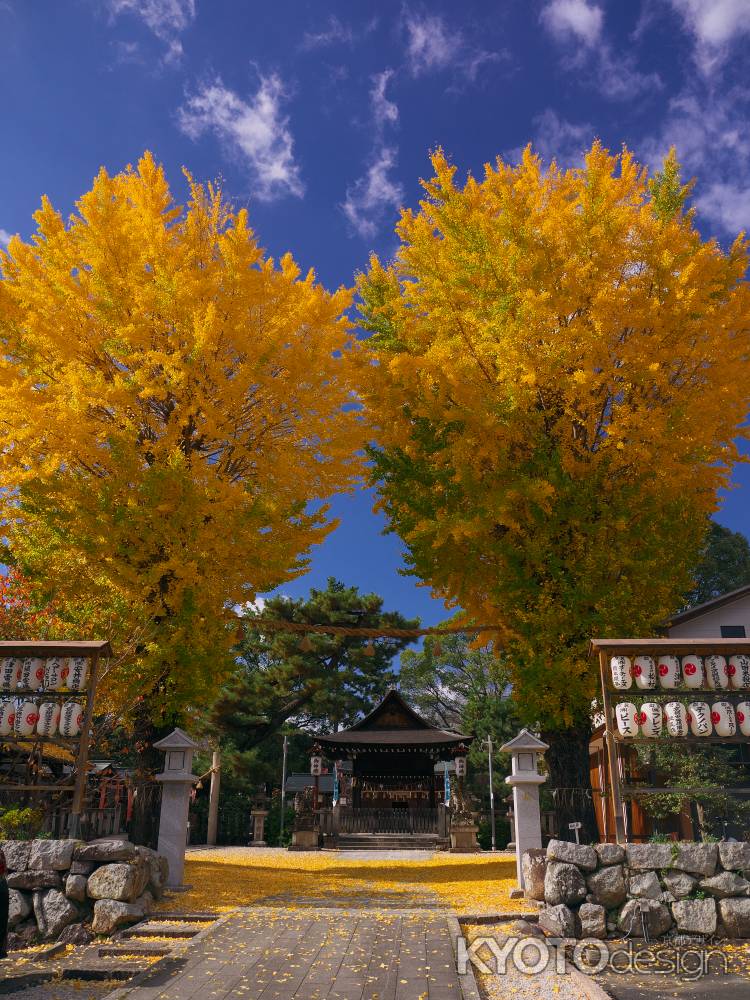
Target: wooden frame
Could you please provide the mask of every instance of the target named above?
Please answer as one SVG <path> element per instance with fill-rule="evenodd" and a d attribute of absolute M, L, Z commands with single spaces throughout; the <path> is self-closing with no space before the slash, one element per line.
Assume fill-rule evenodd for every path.
<path fill-rule="evenodd" d="M 34 734 L 28 737 L 0 737 L 0 743 L 48 743 L 66 747 L 78 745 L 75 763 L 75 780 L 73 786 L 24 786 L 0 785 L 0 788 L 16 788 L 20 790 L 39 790 L 74 791 L 71 811 L 76 829 L 71 829 L 70 836 L 77 836 L 80 815 L 83 810 L 92 722 L 100 659 L 113 655 L 109 641 L 0 641 L 0 658 L 8 656 L 35 657 L 46 659 L 56 656 L 63 657 L 83 656 L 89 659 L 89 675 L 85 691 L 42 692 L 27 690 L 8 691 L 6 696 L 13 697 L 33 696 L 47 698 L 85 698 L 84 716 L 80 736 L 69 740 L 58 737 L 45 737 Z"/>
<path fill-rule="evenodd" d="M 694 700 L 701 694 L 729 701 L 750 700 L 750 690 L 696 688 L 692 689 L 669 688 L 637 689 L 637 693 L 615 688 L 610 677 L 608 658 L 613 655 L 648 654 L 657 657 L 662 654 L 685 655 L 707 655 L 714 653 L 727 657 L 740 654 L 750 655 L 750 639 L 718 638 L 701 638 L 691 639 L 649 638 L 607 639 L 599 638 L 591 640 L 589 654 L 593 656 L 598 654 L 605 730 L 604 737 L 609 764 L 610 781 L 617 843 L 625 843 L 626 835 L 623 797 L 640 793 L 649 794 L 697 794 L 706 789 L 681 788 L 679 792 L 653 786 L 640 787 L 625 785 L 621 780 L 619 764 L 619 745 L 663 742 L 663 737 L 623 737 L 617 729 L 611 695 L 622 696 L 626 694 L 647 700 Z M 682 742 L 697 744 L 716 743 L 731 744 L 750 743 L 750 738 L 740 735 L 732 737 L 696 736 L 689 734 L 678 739 Z"/>

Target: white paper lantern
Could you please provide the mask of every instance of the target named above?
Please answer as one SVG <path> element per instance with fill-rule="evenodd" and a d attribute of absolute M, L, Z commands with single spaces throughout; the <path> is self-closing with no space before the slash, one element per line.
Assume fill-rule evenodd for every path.
<path fill-rule="evenodd" d="M 85 689 L 88 667 L 88 661 L 86 657 L 73 657 L 68 660 L 69 672 L 67 679 L 67 686 L 70 691 L 81 691 Z"/>
<path fill-rule="evenodd" d="M 636 685 L 641 689 L 652 689 L 656 687 L 656 665 L 653 657 L 648 655 L 644 655 L 634 658 L 632 672 Z"/>
<path fill-rule="evenodd" d="M 631 661 L 627 656 L 612 656 L 610 663 L 614 688 L 621 690 L 629 689 L 632 685 L 632 678 Z"/>
<path fill-rule="evenodd" d="M 0 736 L 7 736 L 12 734 L 14 730 L 15 717 L 16 713 L 16 708 L 15 703 L 11 700 L 7 699 L 0 702 Z"/>
<path fill-rule="evenodd" d="M 47 658 L 45 665 L 44 686 L 45 690 L 52 691 L 56 690 L 64 686 L 64 681 L 62 675 L 65 660 L 60 657 Z"/>
<path fill-rule="evenodd" d="M 0 662 L 0 690 L 7 692 L 16 690 L 21 676 L 21 659 L 11 657 L 9 658 L 3 658 Z"/>
<path fill-rule="evenodd" d="M 682 673 L 685 686 L 689 688 L 700 688 L 704 686 L 704 670 L 702 657 L 691 655 L 682 658 Z"/>
<path fill-rule="evenodd" d="M 730 657 L 728 665 L 728 671 L 731 687 L 737 690 L 742 689 L 750 689 L 750 656 L 743 654 L 739 654 Z"/>
<path fill-rule="evenodd" d="M 665 705 L 665 713 L 667 726 L 667 730 L 670 736 L 677 737 L 686 737 L 688 730 L 688 721 L 686 707 L 680 702 L 670 702 Z"/>
<path fill-rule="evenodd" d="M 709 655 L 705 660 L 705 670 L 708 687 L 712 689 L 725 689 L 729 687 L 729 678 L 727 662 L 724 656 L 718 655 Z"/>
<path fill-rule="evenodd" d="M 710 707 L 706 702 L 695 702 L 688 705 L 688 718 L 692 734 L 696 736 L 710 736 L 712 732 L 711 712 Z"/>
<path fill-rule="evenodd" d="M 40 689 L 44 681 L 45 666 L 44 660 L 34 657 L 27 657 L 23 659 L 21 669 L 21 677 L 19 687 L 25 690 L 35 691 Z"/>
<path fill-rule="evenodd" d="M 68 738 L 72 738 L 79 735 L 83 721 L 83 710 L 81 705 L 76 702 L 66 702 L 62 707 L 59 723 L 59 731 L 62 736 Z"/>
<path fill-rule="evenodd" d="M 677 657 L 671 654 L 667 654 L 659 657 L 657 668 L 660 686 L 663 688 L 670 689 L 675 687 L 679 679 L 679 661 Z"/>
<path fill-rule="evenodd" d="M 44 702 L 40 705 L 39 712 L 39 716 L 36 728 L 37 734 L 44 737 L 51 737 L 56 734 L 58 727 L 61 711 L 59 704 L 55 702 Z"/>
<path fill-rule="evenodd" d="M 16 735 L 23 736 L 32 736 L 38 720 L 38 708 L 36 703 L 29 701 L 24 701 L 21 706 L 17 709 L 16 714 L 14 727 Z"/>
<path fill-rule="evenodd" d="M 627 702 L 617 703 L 615 711 L 618 729 L 622 736 L 630 737 L 634 737 L 638 735 L 638 712 L 634 704 Z"/>
<path fill-rule="evenodd" d="M 721 701 L 713 704 L 711 719 L 717 736 L 728 737 L 736 735 L 736 723 L 733 705 L 727 701 Z"/>
<path fill-rule="evenodd" d="M 648 737 L 655 738 L 661 736 L 663 720 L 662 709 L 660 704 L 647 702 L 642 704 L 639 717 L 639 722 L 642 735 Z"/>
<path fill-rule="evenodd" d="M 743 736 L 750 736 L 750 702 L 746 701 L 738 703 L 736 710 L 736 718 L 740 731 Z"/>

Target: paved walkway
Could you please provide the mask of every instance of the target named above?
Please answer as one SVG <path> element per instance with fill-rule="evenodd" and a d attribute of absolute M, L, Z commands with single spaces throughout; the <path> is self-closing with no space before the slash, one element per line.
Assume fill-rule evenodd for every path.
<path fill-rule="evenodd" d="M 453 955 L 449 917 L 444 913 L 404 909 L 387 913 L 344 909 L 316 911 L 306 908 L 295 911 L 255 906 L 225 918 L 198 943 L 186 946 L 184 953 L 164 960 L 136 984 L 117 991 L 112 1000 L 248 1000 L 475 1000 L 470 992 L 462 992 Z"/>

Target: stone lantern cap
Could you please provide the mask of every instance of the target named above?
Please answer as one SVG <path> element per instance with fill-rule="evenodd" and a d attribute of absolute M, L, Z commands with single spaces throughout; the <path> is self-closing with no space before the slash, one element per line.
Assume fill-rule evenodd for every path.
<path fill-rule="evenodd" d="M 518 735 L 499 748 L 501 752 L 507 752 L 514 753 L 520 751 L 533 751 L 543 753 L 550 747 L 524 728 L 520 731 Z"/>
<path fill-rule="evenodd" d="M 163 751 L 165 755 L 165 768 L 160 774 L 156 775 L 156 780 L 163 782 L 193 782 L 192 765 L 194 751 L 201 749 L 201 745 L 195 741 L 181 729 L 176 728 L 173 732 L 161 740 L 153 744 L 154 748 Z"/>
<path fill-rule="evenodd" d="M 197 750 L 202 748 L 201 744 L 195 741 L 177 726 L 173 732 L 159 741 L 153 744 L 154 748 L 164 751 L 175 750 Z"/>
<path fill-rule="evenodd" d="M 500 749 L 504 752 L 512 753 L 512 774 L 506 778 L 506 783 L 513 785 L 518 784 L 541 784 L 547 779 L 543 776 L 537 774 L 537 756 L 548 749 L 548 745 L 523 728 L 517 736 L 503 745 Z"/>

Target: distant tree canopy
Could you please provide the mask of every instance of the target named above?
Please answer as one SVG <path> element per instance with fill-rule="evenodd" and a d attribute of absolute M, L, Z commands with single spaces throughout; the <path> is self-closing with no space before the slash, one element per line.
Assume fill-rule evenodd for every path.
<path fill-rule="evenodd" d="M 711 520 L 699 563 L 695 573 L 695 587 L 687 596 L 685 607 L 689 608 L 700 604 L 750 583 L 750 543 L 742 533 L 733 531 Z"/>
<path fill-rule="evenodd" d="M 302 636 L 296 632 L 262 632 L 257 619 L 374 628 L 417 628 L 419 620 L 383 610 L 383 599 L 377 594 L 365 594 L 330 577 L 325 590 L 312 589 L 308 598 L 299 600 L 279 595 L 267 601 L 261 611 L 249 610 L 244 619 L 245 636 L 238 646 L 238 667 L 223 687 L 207 718 L 207 731 L 225 747 L 231 767 L 250 778 L 261 780 L 263 753 L 258 747 L 293 719 L 296 727 L 313 731 L 333 730 L 350 725 L 363 713 L 369 711 L 397 680 L 393 664 L 397 654 L 409 644 L 410 639 L 377 639 L 368 650 L 369 642 L 365 637 L 309 634 L 310 650 L 300 649 Z"/>

